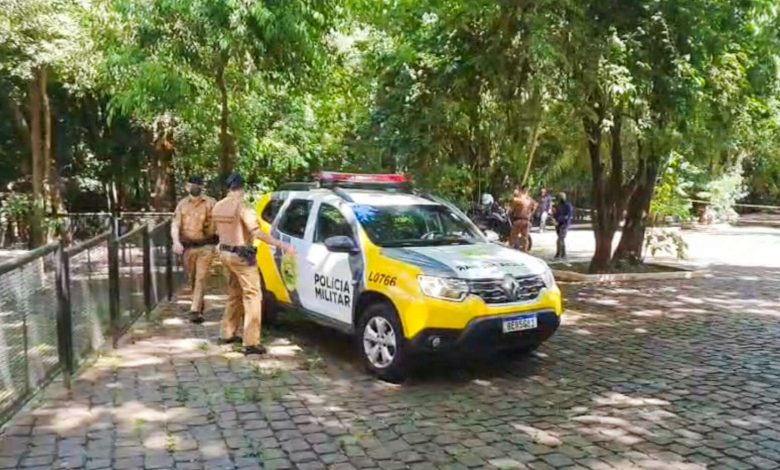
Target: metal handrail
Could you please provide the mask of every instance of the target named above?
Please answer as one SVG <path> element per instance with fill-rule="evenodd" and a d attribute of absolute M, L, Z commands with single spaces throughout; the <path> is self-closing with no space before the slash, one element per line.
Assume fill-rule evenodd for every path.
<path fill-rule="evenodd" d="M 780 206 L 763 205 L 755 204 L 750 204 L 736 203 L 732 205 L 735 207 L 757 208 L 760 209 L 769 209 L 780 210 Z M 711 201 L 697 199 L 689 198 L 688 201 L 694 203 L 711 204 Z"/>
<path fill-rule="evenodd" d="M 101 243 L 105 242 L 109 240 L 111 236 L 111 232 L 109 231 L 102 234 L 96 236 L 88 240 L 68 248 L 65 251 L 68 256 L 73 256 L 77 254 L 92 248 L 96 246 Z"/>
<path fill-rule="evenodd" d="M 171 221 L 170 219 L 167 220 L 162 222 L 149 228 L 149 233 L 154 233 L 163 228 L 170 225 Z"/>
<path fill-rule="evenodd" d="M 56 251 L 61 244 L 58 242 L 53 242 L 35 249 L 6 262 L 0 263 L 0 275 L 5 274 L 35 260 Z"/>
<path fill-rule="evenodd" d="M 147 227 L 146 225 L 142 225 L 124 234 L 116 239 L 117 242 L 121 242 L 125 241 L 130 238 L 145 230 Z"/>

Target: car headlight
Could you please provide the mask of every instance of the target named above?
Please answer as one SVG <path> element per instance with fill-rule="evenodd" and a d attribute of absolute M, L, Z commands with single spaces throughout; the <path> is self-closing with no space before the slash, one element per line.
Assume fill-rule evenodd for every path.
<path fill-rule="evenodd" d="M 556 282 L 553 274 L 551 269 L 547 268 L 541 275 L 541 277 L 546 288 L 551 289 L 555 287 L 556 286 Z"/>
<path fill-rule="evenodd" d="M 462 301 L 467 295 L 469 290 L 468 285 L 465 281 L 458 279 L 420 275 L 418 281 L 422 292 L 427 296 L 440 299 L 455 301 Z"/>

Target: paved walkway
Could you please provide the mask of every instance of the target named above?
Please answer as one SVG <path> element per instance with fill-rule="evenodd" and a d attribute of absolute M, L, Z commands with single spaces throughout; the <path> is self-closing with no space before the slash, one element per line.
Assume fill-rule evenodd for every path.
<path fill-rule="evenodd" d="M 758 267 L 747 259 L 743 265 L 713 266 L 713 278 L 593 287 L 566 285 L 568 312 L 562 329 L 531 359 L 521 362 L 432 363 L 421 366 L 406 385 L 395 386 L 376 381 L 364 374 L 345 336 L 292 320 L 265 334 L 272 353 L 263 359 L 249 359 L 215 344 L 220 297 L 209 298 L 213 307 L 204 326 L 186 324 L 182 306 L 170 305 L 155 322 L 139 325 L 121 348 L 102 357 L 76 380 L 71 396 L 53 386 L 41 404 L 17 417 L 0 438 L 0 468 L 344 468 L 660 468 L 775 468 L 780 467 L 780 268 Z M 725 234 L 714 243 L 734 244 Z M 757 256 L 772 257 L 758 248 Z"/>

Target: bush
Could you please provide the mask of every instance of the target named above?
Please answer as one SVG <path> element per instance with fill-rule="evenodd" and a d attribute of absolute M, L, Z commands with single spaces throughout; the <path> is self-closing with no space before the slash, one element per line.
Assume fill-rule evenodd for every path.
<path fill-rule="evenodd" d="M 669 230 L 655 231 L 649 230 L 645 236 L 645 253 L 649 252 L 651 256 L 655 256 L 659 252 L 667 253 L 675 256 L 679 259 L 686 259 L 688 246 L 680 234 L 674 231 Z"/>
<path fill-rule="evenodd" d="M 709 200 L 711 208 L 714 214 L 715 220 L 722 222 L 733 223 L 737 221 L 738 215 L 734 209 L 736 202 L 747 195 L 742 172 L 742 165 L 739 161 L 736 165 L 720 177 L 707 183 L 704 191 L 699 192 L 697 196 Z"/>

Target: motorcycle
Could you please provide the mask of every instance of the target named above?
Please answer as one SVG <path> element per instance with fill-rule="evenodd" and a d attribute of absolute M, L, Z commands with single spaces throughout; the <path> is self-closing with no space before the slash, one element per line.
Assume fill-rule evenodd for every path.
<path fill-rule="evenodd" d="M 512 226 L 507 213 L 499 205 L 492 205 L 486 208 L 483 206 L 472 209 L 468 215 L 472 222 L 484 232 L 491 231 L 497 234 L 499 241 L 504 242 L 508 241 Z"/>
<path fill-rule="evenodd" d="M 499 205 L 494 203 L 492 196 L 487 194 L 482 197 L 482 204 L 472 208 L 468 215 L 472 222 L 484 232 L 492 232 L 498 235 L 498 241 L 504 243 L 508 242 L 512 229 L 512 222 L 507 211 Z M 532 240 L 530 234 L 528 236 L 528 251 L 530 252 L 532 245 Z"/>

